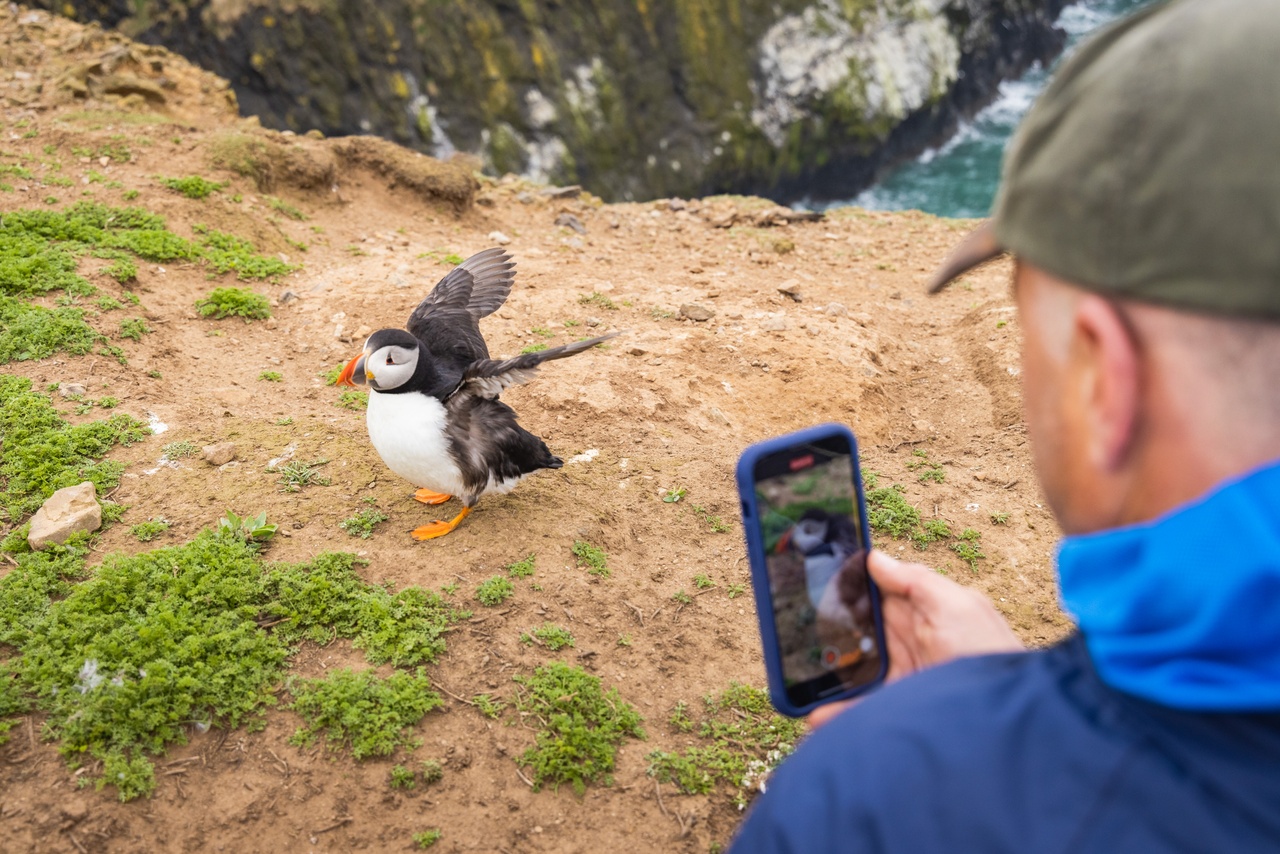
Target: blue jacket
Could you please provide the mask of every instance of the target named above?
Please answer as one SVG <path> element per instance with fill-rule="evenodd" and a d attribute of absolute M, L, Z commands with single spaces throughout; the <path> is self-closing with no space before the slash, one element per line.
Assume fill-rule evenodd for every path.
<path fill-rule="evenodd" d="M 738 832 L 732 854 L 755 852 L 955 852 L 1061 854 L 1173 852 L 1280 852 L 1280 563 L 1280 464 L 1261 469 L 1151 523 L 1065 541 L 1058 557 L 1064 603 L 1076 616 L 1082 632 L 1050 650 L 964 659 L 911 676 L 870 696 L 814 733 L 779 767 Z"/>

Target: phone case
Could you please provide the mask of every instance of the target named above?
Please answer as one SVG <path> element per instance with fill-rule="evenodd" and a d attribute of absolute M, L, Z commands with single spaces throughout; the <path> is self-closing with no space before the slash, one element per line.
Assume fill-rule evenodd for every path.
<path fill-rule="evenodd" d="M 880 674 L 874 682 L 801 706 L 794 705 L 787 696 L 783 675 L 780 646 L 775 624 L 773 600 L 756 500 L 754 470 L 759 459 L 801 443 L 814 441 L 842 434 L 850 443 L 856 500 L 865 546 L 870 549 L 870 534 L 855 436 L 846 425 L 831 423 L 808 428 L 751 445 L 744 450 L 737 464 L 736 477 L 743 516 L 743 524 L 771 701 L 777 710 L 790 717 L 802 717 L 820 705 L 856 696 L 882 684 L 888 669 L 888 652 L 885 642 L 879 592 L 872 578 L 868 580 L 878 644 L 883 656 Z"/>

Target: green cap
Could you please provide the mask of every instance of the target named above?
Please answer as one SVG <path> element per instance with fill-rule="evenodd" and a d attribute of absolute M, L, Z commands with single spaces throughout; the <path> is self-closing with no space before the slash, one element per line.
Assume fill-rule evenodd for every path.
<path fill-rule="evenodd" d="M 958 247 L 929 284 L 931 294 L 976 265 L 1006 251 L 1064 280 L 1107 294 L 1208 313 L 1280 319 L 1280 3 L 1275 0 L 1172 0 L 1137 13 L 1087 42 L 1063 66 L 1026 116 L 1006 153 L 1001 184 L 991 219 Z"/>

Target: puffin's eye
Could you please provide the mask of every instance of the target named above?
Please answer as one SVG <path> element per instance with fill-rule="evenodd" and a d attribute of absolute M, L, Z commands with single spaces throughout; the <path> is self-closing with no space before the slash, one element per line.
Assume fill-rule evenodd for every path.
<path fill-rule="evenodd" d="M 386 359 L 386 363 L 387 365 L 391 365 L 395 364 L 393 359 L 391 355 L 389 353 Z"/>

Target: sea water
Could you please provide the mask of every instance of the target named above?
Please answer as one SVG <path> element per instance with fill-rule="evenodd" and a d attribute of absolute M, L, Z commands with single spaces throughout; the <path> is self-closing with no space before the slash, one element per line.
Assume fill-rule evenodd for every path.
<path fill-rule="evenodd" d="M 946 217 L 982 217 L 988 215 L 998 183 L 1003 150 L 1013 132 L 1053 73 L 1036 63 L 1022 78 L 1002 83 L 996 100 L 959 128 L 956 134 L 942 146 L 926 151 L 915 160 L 902 165 L 851 201 L 818 204 L 822 208 L 851 204 L 871 209 L 888 210 L 917 209 Z M 1099 29 L 1147 5 L 1155 0 L 1085 0 L 1065 8 L 1057 24 L 1067 32 L 1066 56 L 1081 41 Z"/>

